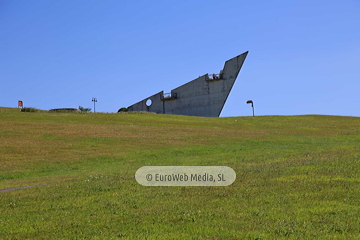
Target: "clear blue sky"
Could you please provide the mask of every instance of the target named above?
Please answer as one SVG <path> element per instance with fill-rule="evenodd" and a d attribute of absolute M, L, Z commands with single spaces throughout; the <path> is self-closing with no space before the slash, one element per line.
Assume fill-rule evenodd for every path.
<path fill-rule="evenodd" d="M 206 73 L 218 72 L 223 66 L 225 61 L 244 52 L 250 51 L 221 115 L 222 116 L 248 116 L 252 114 L 250 105 L 245 102 L 250 99 L 255 102 L 255 115 L 284 115 L 317 114 L 360 116 L 360 0 L 303 0 L 247 1 L 235 0 L 213 1 L 205 0 L 173 1 L 169 0 L 147 1 L 104 0 L 96 1 L 0 0 L 0 107 L 17 107 L 17 100 L 23 100 L 25 106 L 45 109 L 68 107 L 76 108 L 80 106 L 93 108 L 92 97 L 99 99 L 95 110 L 105 112 L 115 112 L 121 107 L 126 107 L 162 90 L 167 92 Z"/>

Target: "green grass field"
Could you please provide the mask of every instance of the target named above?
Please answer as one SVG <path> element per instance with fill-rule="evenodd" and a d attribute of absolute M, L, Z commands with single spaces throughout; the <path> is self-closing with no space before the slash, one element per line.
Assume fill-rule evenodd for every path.
<path fill-rule="evenodd" d="M 352 117 L 311 115 L 301 116 L 263 116 L 253 117 L 207 118 L 171 115 L 98 113 L 92 114 L 37 112 L 24 112 L 11 108 L 0 108 L 0 189 L 41 184 L 45 185 L 11 191 L 0 191 L 0 239 L 360 239 L 360 118 Z M 228 166 L 234 169 L 237 175 L 236 181 L 228 187 L 145 187 L 137 183 L 134 177 L 136 170 L 143 166 Z"/>

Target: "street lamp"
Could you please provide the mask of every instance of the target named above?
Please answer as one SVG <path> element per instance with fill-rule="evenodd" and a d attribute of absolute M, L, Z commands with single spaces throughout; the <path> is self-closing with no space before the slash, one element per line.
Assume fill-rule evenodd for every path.
<path fill-rule="evenodd" d="M 251 102 L 252 106 L 251 104 L 253 112 L 253 117 L 254 115 L 254 104 L 252 100 L 249 100 L 245 103 L 250 104 Z"/>
<path fill-rule="evenodd" d="M 92 102 L 94 102 L 94 113 L 95 111 L 95 104 L 97 101 L 97 100 L 94 96 L 92 99 Z"/>

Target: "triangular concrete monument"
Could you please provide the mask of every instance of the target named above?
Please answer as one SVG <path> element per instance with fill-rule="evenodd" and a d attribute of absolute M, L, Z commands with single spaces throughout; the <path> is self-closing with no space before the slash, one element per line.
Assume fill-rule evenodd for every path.
<path fill-rule="evenodd" d="M 166 94 L 162 91 L 128 107 L 128 111 L 145 111 L 154 112 L 160 114 L 173 114 L 194 116 L 217 117 L 219 116 L 244 62 L 248 52 L 246 52 L 225 62 L 224 68 L 220 72 L 219 74 L 206 74 L 181 86 L 174 89 L 170 93 Z"/>

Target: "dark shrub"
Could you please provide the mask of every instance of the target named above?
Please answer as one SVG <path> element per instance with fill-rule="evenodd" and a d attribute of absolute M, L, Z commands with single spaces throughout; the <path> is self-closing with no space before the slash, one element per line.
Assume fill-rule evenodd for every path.
<path fill-rule="evenodd" d="M 82 112 L 90 112 L 91 110 L 91 108 L 85 108 L 81 106 L 79 106 L 79 110 Z"/>
<path fill-rule="evenodd" d="M 38 109 L 30 107 L 24 107 L 23 109 L 22 107 L 20 111 L 23 112 L 37 112 L 38 110 Z"/>
<path fill-rule="evenodd" d="M 117 111 L 120 112 L 127 112 L 128 110 L 128 108 L 124 107 L 121 108 Z"/>

